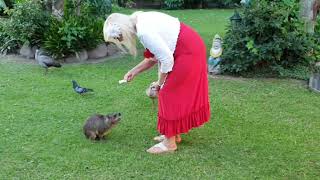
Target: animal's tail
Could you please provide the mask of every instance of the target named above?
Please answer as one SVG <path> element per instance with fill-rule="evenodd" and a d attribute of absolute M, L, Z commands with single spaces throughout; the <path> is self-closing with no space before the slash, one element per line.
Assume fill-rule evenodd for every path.
<path fill-rule="evenodd" d="M 43 62 L 47 65 L 45 66 L 52 67 L 56 67 L 59 68 L 63 66 L 59 63 L 57 62 L 51 62 L 49 63 Z"/>
<path fill-rule="evenodd" d="M 57 62 L 53 62 L 52 65 L 53 66 L 59 68 L 63 66 L 61 64 Z"/>
<path fill-rule="evenodd" d="M 87 88 L 88 93 L 89 92 L 93 92 L 94 90 L 93 89 L 89 89 Z"/>

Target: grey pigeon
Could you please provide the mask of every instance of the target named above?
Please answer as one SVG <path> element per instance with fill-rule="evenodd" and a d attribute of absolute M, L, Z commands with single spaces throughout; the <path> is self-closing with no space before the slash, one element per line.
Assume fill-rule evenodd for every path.
<path fill-rule="evenodd" d="M 73 88 L 75 92 L 81 95 L 86 93 L 89 92 L 93 92 L 93 89 L 86 88 L 84 87 L 80 87 L 76 81 L 74 80 L 72 80 Z"/>
<path fill-rule="evenodd" d="M 62 65 L 59 63 L 54 61 L 54 59 L 46 53 L 44 51 L 37 49 L 35 54 L 35 58 L 38 63 L 41 67 L 45 68 L 45 74 L 47 74 L 49 66 L 50 67 L 55 67 L 60 68 Z"/>

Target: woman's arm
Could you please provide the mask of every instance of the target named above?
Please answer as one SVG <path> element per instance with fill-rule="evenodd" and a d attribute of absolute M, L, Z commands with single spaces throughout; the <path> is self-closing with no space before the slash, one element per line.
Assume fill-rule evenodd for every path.
<path fill-rule="evenodd" d="M 128 82 L 132 80 L 135 76 L 141 73 L 146 70 L 150 69 L 152 67 L 156 64 L 157 64 L 157 62 L 151 58 L 148 59 L 146 58 L 142 61 L 128 72 L 124 77 L 124 80 L 127 80 Z"/>
<path fill-rule="evenodd" d="M 161 87 L 165 81 L 166 78 L 168 73 L 164 73 L 160 72 L 159 73 L 158 85 Z"/>

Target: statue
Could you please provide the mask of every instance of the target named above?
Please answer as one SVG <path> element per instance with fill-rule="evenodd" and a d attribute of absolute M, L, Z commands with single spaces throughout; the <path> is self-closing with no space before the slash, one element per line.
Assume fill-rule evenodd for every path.
<path fill-rule="evenodd" d="M 215 75 L 220 73 L 220 67 L 221 57 L 220 57 L 222 53 L 222 41 L 221 37 L 217 34 L 216 34 L 213 40 L 212 48 L 211 48 L 210 52 L 210 56 L 208 62 L 208 70 L 209 74 L 215 74 Z"/>

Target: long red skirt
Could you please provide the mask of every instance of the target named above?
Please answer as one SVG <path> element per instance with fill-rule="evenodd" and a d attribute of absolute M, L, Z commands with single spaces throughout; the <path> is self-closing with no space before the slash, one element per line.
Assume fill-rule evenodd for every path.
<path fill-rule="evenodd" d="M 204 43 L 200 36 L 193 30 L 189 27 L 181 23 L 180 31 L 174 55 L 174 63 L 173 70 L 168 75 L 164 85 L 159 92 L 158 117 L 158 124 L 157 128 L 159 132 L 167 137 L 171 137 L 182 133 L 186 133 L 193 128 L 198 127 L 209 121 L 210 117 L 210 107 L 208 93 L 208 82 L 206 56 L 206 48 Z"/>

